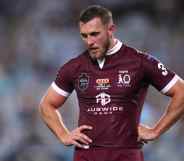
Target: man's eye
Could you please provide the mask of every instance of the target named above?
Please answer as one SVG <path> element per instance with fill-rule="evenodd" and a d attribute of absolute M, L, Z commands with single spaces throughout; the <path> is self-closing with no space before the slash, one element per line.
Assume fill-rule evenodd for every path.
<path fill-rule="evenodd" d="M 94 32 L 89 35 L 93 36 L 96 36 L 100 33 L 98 32 Z"/>
<path fill-rule="evenodd" d="M 84 38 L 87 38 L 87 35 L 86 34 L 82 34 L 80 35 Z"/>

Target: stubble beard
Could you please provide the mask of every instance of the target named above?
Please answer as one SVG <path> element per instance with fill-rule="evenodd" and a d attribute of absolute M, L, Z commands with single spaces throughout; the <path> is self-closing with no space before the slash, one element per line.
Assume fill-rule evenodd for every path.
<path fill-rule="evenodd" d="M 89 50 L 89 54 L 93 61 L 97 60 L 98 59 L 103 60 L 101 59 L 105 58 L 107 52 L 110 46 L 110 40 L 108 39 L 104 44 L 102 48 L 102 50 L 99 57 L 95 57 L 97 56 L 93 53 L 92 54 Z"/>

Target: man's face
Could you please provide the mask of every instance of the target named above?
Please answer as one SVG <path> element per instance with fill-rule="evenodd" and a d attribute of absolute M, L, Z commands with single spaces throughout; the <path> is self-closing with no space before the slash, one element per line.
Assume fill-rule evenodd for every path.
<path fill-rule="evenodd" d="M 112 30 L 110 29 L 110 25 L 104 25 L 101 20 L 100 18 L 96 17 L 86 23 L 80 22 L 79 24 L 80 32 L 82 39 L 86 45 L 88 49 L 90 55 L 92 59 L 102 59 L 105 55 L 107 50 L 108 50 L 110 43 L 110 39 L 112 35 Z"/>

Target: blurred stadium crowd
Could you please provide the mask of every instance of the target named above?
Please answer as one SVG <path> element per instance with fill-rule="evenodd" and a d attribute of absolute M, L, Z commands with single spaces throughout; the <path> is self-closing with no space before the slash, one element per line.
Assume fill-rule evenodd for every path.
<path fill-rule="evenodd" d="M 84 48 L 78 31 L 77 20 L 80 10 L 91 4 L 100 4 L 112 10 L 115 21 L 117 25 L 117 37 L 127 44 L 149 53 L 157 57 L 165 64 L 184 79 L 184 56 L 183 52 L 184 42 L 184 1 L 180 0 L 115 0 L 111 1 L 99 0 L 31 0 L 0 0 L 0 100 L 1 104 L 0 111 L 0 161 L 71 161 L 73 151 L 72 147 L 65 147 L 58 142 L 41 120 L 38 113 L 38 105 L 42 96 L 55 77 L 58 68 L 69 59 L 78 55 Z M 145 146 L 144 148 L 145 156 L 145 161 L 183 161 L 184 155 L 184 131 L 183 120 L 181 120 L 171 129 L 158 140 Z M 156 90 L 151 87 L 144 108 L 142 117 L 142 121 L 152 126 L 163 112 L 164 108 L 167 104 L 168 98 L 159 94 Z M 61 111 L 63 115 L 66 125 L 71 129 L 77 126 L 78 108 L 74 92 L 71 96 Z"/>

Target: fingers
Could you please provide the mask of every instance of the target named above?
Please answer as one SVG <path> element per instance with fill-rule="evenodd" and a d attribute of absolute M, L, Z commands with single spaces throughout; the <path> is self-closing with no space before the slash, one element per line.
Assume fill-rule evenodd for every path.
<path fill-rule="evenodd" d="M 80 143 L 76 141 L 73 141 L 72 145 L 73 144 L 75 146 L 79 148 L 88 149 L 89 149 L 89 145 L 85 145 Z"/>
<path fill-rule="evenodd" d="M 92 143 L 92 139 L 91 139 L 86 135 L 83 133 L 81 132 L 84 130 L 92 130 L 92 127 L 87 125 L 83 125 L 79 127 L 72 131 L 71 136 L 72 140 L 72 144 L 80 148 L 84 148 L 84 149 L 88 148 L 89 143 Z"/>
<path fill-rule="evenodd" d="M 137 142 L 141 142 L 141 140 L 142 140 L 140 136 L 137 138 Z"/>
<path fill-rule="evenodd" d="M 79 137 L 84 140 L 88 143 L 92 143 L 92 140 L 86 135 L 82 133 L 81 134 L 80 132 Z"/>
<path fill-rule="evenodd" d="M 92 140 L 86 135 L 81 132 L 84 130 L 92 130 L 92 126 L 84 125 L 81 126 L 76 129 L 80 132 L 75 134 L 78 136 L 79 141 L 84 142 L 82 143 L 88 144 L 92 142 Z"/>
<path fill-rule="evenodd" d="M 77 128 L 81 131 L 86 130 L 92 130 L 92 126 L 87 125 L 83 125 Z"/>
<path fill-rule="evenodd" d="M 83 134 L 75 134 L 77 135 L 73 135 L 72 142 L 72 144 L 80 148 L 88 149 L 87 148 L 89 147 L 89 143 L 93 142 L 92 141 L 90 138 Z M 87 137 L 88 139 L 88 140 L 86 140 Z M 89 141 L 88 141 L 89 140 L 91 141 Z"/>
<path fill-rule="evenodd" d="M 143 145 L 148 144 L 148 140 L 143 139 L 139 136 L 137 139 L 137 141 L 142 145 L 140 146 L 145 146 Z"/>
<path fill-rule="evenodd" d="M 76 134 L 74 137 L 74 140 L 76 140 L 82 143 L 87 145 L 93 141 L 90 139 L 85 135 L 81 133 L 80 134 Z"/>
<path fill-rule="evenodd" d="M 92 143 L 92 139 L 91 139 L 86 135 L 80 132 L 81 133 L 74 133 L 73 135 L 73 139 L 76 140 L 80 141 L 82 143 L 87 144 Z"/>
<path fill-rule="evenodd" d="M 80 143 L 74 140 L 73 140 L 72 144 L 77 147 L 82 148 L 83 148 L 83 145 Z"/>

